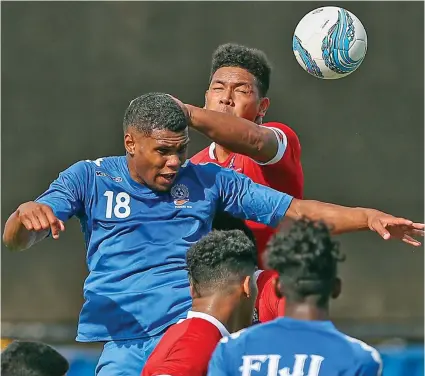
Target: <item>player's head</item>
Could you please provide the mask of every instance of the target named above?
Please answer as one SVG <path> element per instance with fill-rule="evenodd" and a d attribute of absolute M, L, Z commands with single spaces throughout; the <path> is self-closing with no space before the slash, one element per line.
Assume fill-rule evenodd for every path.
<path fill-rule="evenodd" d="M 149 93 L 133 99 L 125 112 L 123 124 L 125 148 L 131 162 L 132 177 L 139 182 L 148 186 L 152 189 L 160 191 L 166 191 L 170 189 L 181 166 L 187 158 L 187 146 L 189 141 L 188 132 L 188 120 L 182 109 L 169 95 L 161 93 Z"/>
<path fill-rule="evenodd" d="M 339 244 L 332 239 L 329 228 L 322 222 L 316 222 L 303 219 L 294 222 L 288 231 L 278 233 L 273 237 L 268 246 L 268 266 L 279 273 L 279 279 L 276 284 L 276 292 L 279 297 L 285 295 L 287 303 L 311 303 L 320 308 L 327 308 L 329 299 L 338 297 L 341 289 L 341 282 L 337 275 L 337 264 L 345 259 L 339 250 Z"/>
<path fill-rule="evenodd" d="M 245 223 L 242 219 L 236 218 L 225 212 L 221 211 L 214 216 L 212 225 L 212 229 L 217 230 L 225 231 L 234 230 L 239 230 L 243 231 L 246 236 L 252 241 L 255 247 L 257 246 L 255 237 L 253 233 L 249 227 Z"/>
<path fill-rule="evenodd" d="M 64 357 L 51 347 L 43 343 L 38 342 L 14 341 L 1 353 L 1 375 L 4 376 L 64 376 L 69 368 L 69 363 Z"/>
<path fill-rule="evenodd" d="M 207 307 L 215 306 L 232 326 L 231 330 L 239 330 L 251 324 L 255 302 L 258 293 L 254 276 L 257 263 L 257 253 L 253 243 L 241 230 L 219 231 L 214 230 L 201 239 L 187 251 L 186 259 L 194 308 L 201 302 Z"/>
<path fill-rule="evenodd" d="M 265 54 L 259 50 L 232 43 L 228 43 L 219 46 L 213 54 L 209 86 L 205 96 L 205 105 L 207 109 L 217 111 L 229 113 L 260 124 L 267 111 L 270 102 L 267 97 L 270 81 L 271 67 Z"/>

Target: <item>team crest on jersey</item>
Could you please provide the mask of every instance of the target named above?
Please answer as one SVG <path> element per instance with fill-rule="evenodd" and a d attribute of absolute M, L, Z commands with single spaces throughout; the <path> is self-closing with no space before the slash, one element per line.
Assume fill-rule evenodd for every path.
<path fill-rule="evenodd" d="M 183 184 L 178 184 L 174 186 L 173 186 L 171 190 L 171 195 L 174 200 L 174 204 L 179 207 L 185 204 L 189 201 L 189 191 L 187 187 Z"/>

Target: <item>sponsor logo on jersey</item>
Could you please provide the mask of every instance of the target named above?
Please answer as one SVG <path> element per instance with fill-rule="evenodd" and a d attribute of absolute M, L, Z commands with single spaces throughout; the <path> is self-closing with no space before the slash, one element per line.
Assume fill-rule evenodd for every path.
<path fill-rule="evenodd" d="M 123 179 L 120 177 L 113 177 L 101 171 L 96 171 L 96 176 L 103 177 L 107 177 L 116 182 L 122 182 Z"/>

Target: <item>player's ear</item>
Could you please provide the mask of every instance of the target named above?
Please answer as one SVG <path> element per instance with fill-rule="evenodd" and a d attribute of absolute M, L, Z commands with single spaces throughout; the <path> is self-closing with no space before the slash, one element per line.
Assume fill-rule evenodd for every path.
<path fill-rule="evenodd" d="M 270 105 L 270 99 L 267 97 L 265 97 L 260 99 L 260 104 L 258 113 L 258 117 L 262 117 L 261 118 L 265 116 L 268 109 Z"/>
<path fill-rule="evenodd" d="M 254 293 L 253 289 L 251 285 L 252 281 L 251 280 L 251 276 L 247 276 L 244 278 L 243 285 L 243 291 L 247 298 L 251 297 Z"/>
<path fill-rule="evenodd" d="M 279 276 L 277 276 L 272 279 L 272 282 L 274 289 L 275 294 L 279 299 L 283 297 L 285 295 L 283 294 L 282 293 L 282 288 Z"/>
<path fill-rule="evenodd" d="M 134 138 L 132 134 L 127 132 L 124 136 L 124 145 L 127 153 L 131 155 L 131 156 L 135 154 L 135 142 Z"/>
<path fill-rule="evenodd" d="M 338 298 L 341 293 L 342 289 L 342 283 L 341 279 L 337 277 L 335 280 L 333 288 L 331 295 L 331 298 L 334 299 Z"/>
<path fill-rule="evenodd" d="M 192 284 L 190 284 L 190 295 L 192 299 L 195 297 L 195 291 Z"/>

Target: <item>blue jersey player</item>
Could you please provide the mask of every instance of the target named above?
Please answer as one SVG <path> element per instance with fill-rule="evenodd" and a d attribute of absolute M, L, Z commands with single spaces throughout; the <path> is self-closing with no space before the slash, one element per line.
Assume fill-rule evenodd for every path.
<path fill-rule="evenodd" d="M 341 282 L 337 275 L 337 263 L 343 260 L 343 256 L 339 253 L 339 246 L 331 238 L 328 228 L 322 222 L 311 222 L 307 220 L 298 220 L 291 228 L 287 234 L 277 233 L 269 245 L 268 266 L 278 271 L 279 275 L 274 282 L 277 296 L 286 296 L 285 317 L 238 332 L 221 340 L 210 361 L 208 376 L 255 376 L 381 376 L 382 364 L 379 353 L 372 347 L 361 341 L 348 336 L 337 330 L 329 319 L 329 300 L 338 296 L 341 290 Z"/>
<path fill-rule="evenodd" d="M 254 183 L 244 175 L 210 164 L 196 166 L 187 161 L 188 131 L 189 120 L 186 107 L 165 93 L 150 93 L 139 97 L 131 102 L 124 115 L 124 143 L 126 155 L 78 162 L 64 171 L 37 200 L 20 205 L 7 221 L 3 236 L 4 243 L 12 250 L 25 250 L 47 236 L 57 240 L 66 220 L 73 216 L 79 217 L 87 249 L 87 262 L 89 273 L 84 285 L 84 303 L 79 320 L 77 340 L 84 342 L 106 342 L 96 370 L 97 375 L 139 375 L 145 361 L 167 327 L 184 317 L 191 305 L 187 275 L 185 268 L 185 253 L 190 246 L 211 230 L 211 224 L 215 213 L 224 211 L 238 218 L 249 219 L 275 227 L 283 216 L 294 218 L 305 216 L 315 219 L 321 218 L 334 226 L 335 233 L 369 228 L 385 238 L 393 236 L 414 244 L 408 234 L 420 230 L 420 225 L 371 209 L 348 208 L 314 201 L 303 201 Z"/>

